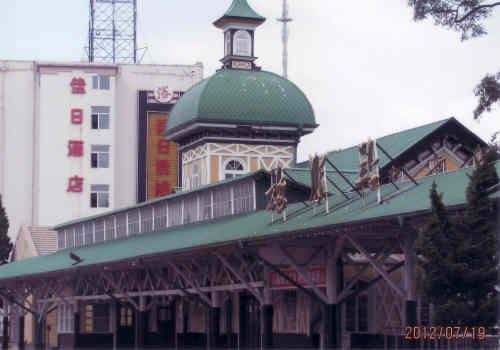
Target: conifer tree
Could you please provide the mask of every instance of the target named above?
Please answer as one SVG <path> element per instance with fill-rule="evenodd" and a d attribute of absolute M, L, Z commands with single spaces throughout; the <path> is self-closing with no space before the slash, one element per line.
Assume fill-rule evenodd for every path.
<path fill-rule="evenodd" d="M 0 265 L 8 263 L 11 250 L 13 246 L 8 235 L 9 223 L 5 210 L 2 204 L 1 194 L 0 196 Z"/>
<path fill-rule="evenodd" d="M 497 281 L 497 275 L 499 260 L 497 248 L 498 241 L 497 212 L 497 202 L 489 196 L 491 188 L 499 183 L 499 178 L 493 163 L 499 158 L 496 150 L 491 148 L 469 178 L 469 184 L 466 190 L 467 207 L 461 221 L 462 243 L 457 253 L 457 262 L 464 266 L 461 278 L 463 285 L 463 294 L 470 306 L 468 315 L 464 315 L 464 322 L 471 324 L 481 324 L 485 326 L 494 326 L 497 321 L 497 310 L 498 300 L 494 288 Z"/>
<path fill-rule="evenodd" d="M 469 183 L 466 190 L 466 207 L 462 216 L 456 218 L 450 217 L 442 201 L 442 194 L 438 194 L 436 184 L 433 183 L 430 193 L 432 216 L 421 232 L 419 245 L 425 273 L 423 281 L 423 292 L 430 302 L 434 304 L 434 324 L 472 326 L 479 324 L 488 327 L 495 325 L 497 321 L 497 298 L 494 288 L 497 281 L 498 261 L 497 203 L 489 197 L 491 188 L 500 182 L 494 166 L 494 161 L 499 155 L 491 149 L 469 177 Z"/>
<path fill-rule="evenodd" d="M 426 298 L 435 305 L 433 318 L 435 323 L 452 325 L 456 323 L 460 310 L 456 307 L 459 302 L 459 289 L 457 285 L 457 280 L 456 251 L 460 243 L 460 234 L 454 221 L 449 215 L 442 201 L 442 194 L 438 193 L 436 184 L 434 181 L 430 193 L 432 215 L 421 233 L 419 245 L 423 261 L 422 266 L 425 273 L 423 281 L 423 291 Z"/>

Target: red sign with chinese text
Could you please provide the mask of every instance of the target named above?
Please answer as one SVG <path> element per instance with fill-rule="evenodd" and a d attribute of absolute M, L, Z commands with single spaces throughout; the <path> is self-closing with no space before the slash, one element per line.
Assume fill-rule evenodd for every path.
<path fill-rule="evenodd" d="M 148 116 L 147 165 L 147 200 L 167 195 L 171 193 L 173 188 L 177 186 L 178 157 L 176 144 L 165 139 L 162 135 L 167 121 L 168 116 L 166 113 L 154 112 L 150 112 Z"/>
<path fill-rule="evenodd" d="M 76 175 L 68 179 L 68 185 L 67 192 L 82 192 L 83 190 L 83 183 L 84 179 Z"/>
<path fill-rule="evenodd" d="M 79 157 L 83 156 L 83 141 L 77 140 L 71 140 L 69 141 L 68 142 L 68 156 Z"/>
<path fill-rule="evenodd" d="M 326 282 L 326 272 L 324 268 L 317 267 L 315 268 L 311 268 L 307 270 L 308 276 L 315 285 L 318 286 L 324 285 Z M 294 287 L 294 285 L 280 275 L 276 273 L 272 273 L 271 276 L 270 288 Z M 292 280 L 303 286 L 307 286 L 309 284 L 302 279 L 295 270 L 282 270 L 282 273 L 286 274 Z"/>
<path fill-rule="evenodd" d="M 84 79 L 80 77 L 75 77 L 71 80 L 70 84 L 72 93 L 75 94 L 86 94 L 85 87 L 86 84 Z"/>
<path fill-rule="evenodd" d="M 74 124 L 82 124 L 83 120 L 83 111 L 82 109 L 78 109 L 74 108 L 76 109 L 71 109 L 71 123 Z"/>

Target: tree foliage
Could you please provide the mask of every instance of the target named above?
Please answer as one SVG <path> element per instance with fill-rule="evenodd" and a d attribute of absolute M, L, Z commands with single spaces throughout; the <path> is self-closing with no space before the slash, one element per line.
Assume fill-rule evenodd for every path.
<path fill-rule="evenodd" d="M 421 232 L 419 246 L 424 261 L 423 266 L 425 273 L 423 281 L 423 290 L 425 295 L 435 306 L 435 324 L 464 325 L 472 326 L 476 324 L 491 326 L 496 325 L 498 303 L 494 289 L 497 279 L 499 259 L 497 249 L 497 202 L 489 197 L 489 190 L 500 182 L 493 163 L 499 155 L 491 149 L 469 178 L 469 182 L 466 192 L 466 209 L 461 217 L 450 217 L 442 201 L 442 194 L 438 193 L 435 182 L 430 192 L 432 215 L 429 221 Z"/>
<path fill-rule="evenodd" d="M 491 16 L 495 8 L 500 6 L 500 1 L 474 0 L 409 0 L 408 4 L 414 11 L 414 20 L 419 21 L 429 18 L 433 19 L 435 24 L 457 31 L 461 36 L 462 41 L 481 36 L 487 34 L 484 24 L 484 20 Z M 500 103 L 500 72 L 496 74 L 487 74 L 475 88 L 474 93 L 479 99 L 477 107 L 473 110 L 474 118 L 477 119 L 485 112 L 490 112 L 495 103 Z"/>
<path fill-rule="evenodd" d="M 1 194 L 0 196 L 0 265 L 8 263 L 11 250 L 13 246 L 8 235 L 9 223 L 5 210 L 2 204 Z"/>

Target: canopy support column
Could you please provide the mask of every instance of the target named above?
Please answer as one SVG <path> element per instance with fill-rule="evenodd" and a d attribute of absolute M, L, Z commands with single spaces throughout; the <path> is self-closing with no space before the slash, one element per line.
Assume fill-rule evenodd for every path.
<path fill-rule="evenodd" d="M 336 247 L 336 243 L 343 244 L 343 240 L 333 240 L 328 243 L 326 258 L 326 281 L 327 303 L 324 307 L 324 328 L 325 342 L 324 342 L 326 349 L 335 349 L 339 348 L 341 343 L 340 320 L 340 307 L 337 306 L 337 299 L 340 286 L 340 280 L 341 274 L 339 270 L 339 264 L 341 268 L 343 263 L 339 262 L 339 256 L 343 247 Z"/>
<path fill-rule="evenodd" d="M 271 273 L 268 268 L 264 268 L 264 280 L 265 286 L 263 292 L 263 303 L 262 307 L 263 321 L 263 349 L 273 349 L 273 317 L 274 311 L 272 303 L 272 293 L 269 287 L 271 279 Z"/>

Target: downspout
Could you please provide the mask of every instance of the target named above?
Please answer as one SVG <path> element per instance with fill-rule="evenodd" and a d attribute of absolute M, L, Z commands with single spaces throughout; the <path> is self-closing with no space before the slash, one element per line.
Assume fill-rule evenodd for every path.
<path fill-rule="evenodd" d="M 40 82 L 37 63 L 34 60 L 33 65 L 33 111 L 32 115 L 33 119 L 32 126 L 32 143 L 32 189 L 31 212 L 31 225 L 34 226 L 39 224 L 37 217 L 38 211 L 38 203 L 39 195 L 38 191 L 39 185 L 39 180 L 38 176 L 39 172 L 38 166 L 39 160 L 39 113 L 38 109 L 39 105 L 39 82 Z"/>
<path fill-rule="evenodd" d="M 0 134 L 0 194 L 4 194 L 5 178 L 5 159 L 6 141 L 5 134 L 6 136 L 5 109 L 5 76 L 8 68 L 4 61 L 0 66 Z"/>

